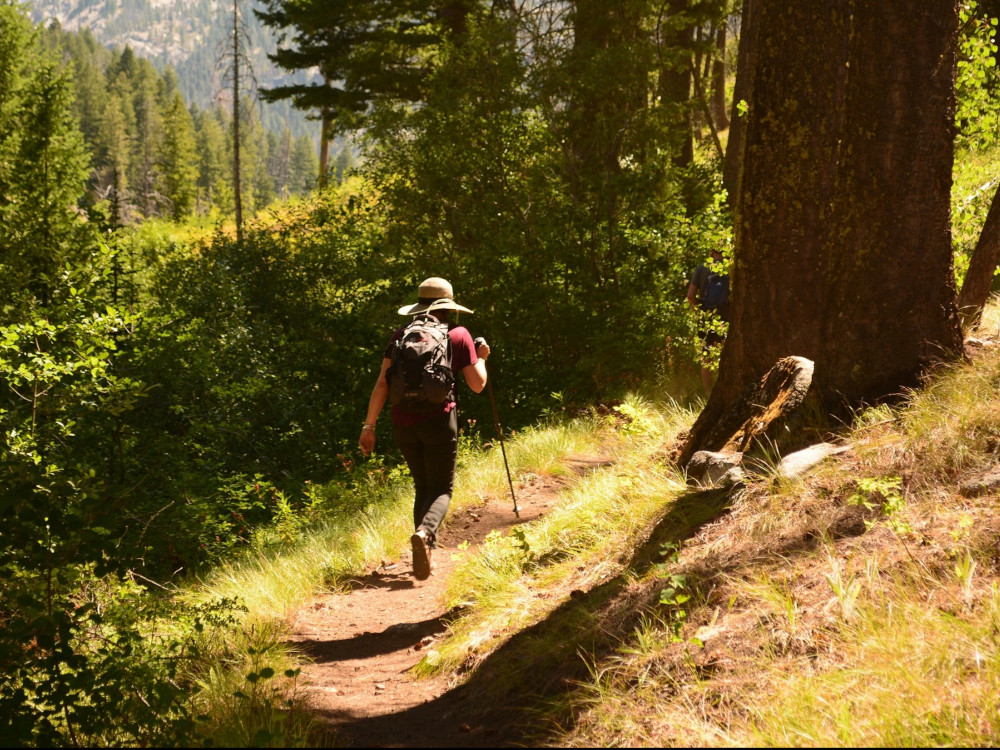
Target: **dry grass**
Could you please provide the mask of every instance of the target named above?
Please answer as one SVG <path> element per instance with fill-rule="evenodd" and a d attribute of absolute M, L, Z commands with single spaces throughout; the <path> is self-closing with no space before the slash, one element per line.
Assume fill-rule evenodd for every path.
<path fill-rule="evenodd" d="M 1000 738 L 1000 506 L 996 493 L 963 498 L 958 483 L 1000 463 L 1000 351 L 988 345 L 974 362 L 939 371 L 928 385 L 897 409 L 879 408 L 859 414 L 846 436 L 853 450 L 826 462 L 803 480 L 784 481 L 762 476 L 738 497 L 730 510 L 687 539 L 676 563 L 637 578 L 630 596 L 648 612 L 636 622 L 624 620 L 616 649 L 591 654 L 589 676 L 551 703 L 547 718 L 555 728 L 543 739 L 555 746 L 632 745 L 739 746 L 992 745 Z M 685 575 L 692 588 L 679 638 L 674 637 L 676 610 L 656 603 L 667 575 Z M 999 336 L 996 307 L 988 309 L 979 336 Z"/>

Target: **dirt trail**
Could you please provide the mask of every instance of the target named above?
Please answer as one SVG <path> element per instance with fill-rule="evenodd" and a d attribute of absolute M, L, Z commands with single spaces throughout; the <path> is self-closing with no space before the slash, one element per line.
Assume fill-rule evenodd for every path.
<path fill-rule="evenodd" d="M 493 528 L 505 533 L 511 526 L 530 522 L 544 515 L 570 480 L 562 477 L 528 477 L 517 490 L 521 518 L 514 517 L 509 496 L 477 508 L 450 513 L 440 532 L 433 556 L 435 571 L 428 581 L 418 582 L 412 577 L 411 554 L 408 547 L 397 560 L 384 562 L 378 569 L 352 581 L 348 593 L 322 595 L 305 605 L 294 618 L 292 640 L 313 660 L 302 669 L 309 703 L 317 718 L 335 732 L 337 744 L 372 746 L 495 746 L 510 743 L 509 727 L 469 727 L 461 722 L 460 713 L 441 700 L 450 688 L 447 678 L 414 679 L 409 672 L 445 633 L 450 613 L 444 611 L 441 600 L 450 572 L 455 568 L 458 545 L 467 540 L 472 550 Z M 579 472 L 607 463 L 599 459 L 575 458 L 566 463 Z"/>

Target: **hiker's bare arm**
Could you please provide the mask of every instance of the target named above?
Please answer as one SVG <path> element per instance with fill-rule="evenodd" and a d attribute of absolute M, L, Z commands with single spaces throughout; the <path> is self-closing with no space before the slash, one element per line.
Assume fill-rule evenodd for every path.
<path fill-rule="evenodd" d="M 468 385 L 474 392 L 479 393 L 483 390 L 486 385 L 487 379 L 486 360 L 490 353 L 490 346 L 484 342 L 478 345 L 476 351 L 479 358 L 476 364 L 467 366 L 463 368 L 462 373 Z"/>
<path fill-rule="evenodd" d="M 698 289 L 694 284 L 689 284 L 686 297 L 689 304 L 692 309 L 697 309 L 696 297 Z"/>
<path fill-rule="evenodd" d="M 365 456 L 369 455 L 375 446 L 375 424 L 388 396 L 388 386 L 386 378 L 386 373 L 391 363 L 390 359 L 384 357 L 379 375 L 371 394 L 365 421 L 359 440 L 359 447 Z"/>

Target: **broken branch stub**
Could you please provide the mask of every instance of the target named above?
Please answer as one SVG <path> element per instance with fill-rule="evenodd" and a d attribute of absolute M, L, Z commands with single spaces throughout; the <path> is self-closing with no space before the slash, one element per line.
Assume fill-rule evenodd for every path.
<path fill-rule="evenodd" d="M 745 453 L 756 445 L 775 445 L 784 441 L 793 426 L 793 420 L 803 404 L 812 382 L 814 363 L 805 357 L 791 356 L 780 360 L 758 381 L 747 386 L 737 399 L 727 405 L 720 417 L 710 424 L 702 424 L 702 418 L 709 416 L 702 412 L 678 453 L 678 463 L 684 466 L 697 451 Z"/>

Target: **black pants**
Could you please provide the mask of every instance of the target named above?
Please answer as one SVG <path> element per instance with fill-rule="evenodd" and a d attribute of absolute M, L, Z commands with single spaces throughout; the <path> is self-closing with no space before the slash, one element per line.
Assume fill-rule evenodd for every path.
<path fill-rule="evenodd" d="M 427 534 L 430 546 L 435 547 L 437 530 L 445 516 L 452 496 L 457 455 L 457 440 L 458 430 L 457 409 L 453 408 L 449 413 L 437 415 L 415 425 L 407 426 L 394 426 L 396 443 L 403 455 L 413 479 L 415 491 L 414 512 L 414 525 L 417 530 L 422 528 Z"/>

